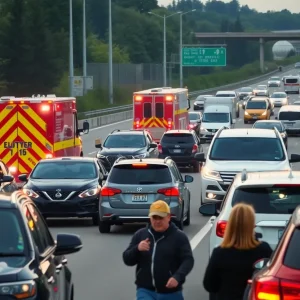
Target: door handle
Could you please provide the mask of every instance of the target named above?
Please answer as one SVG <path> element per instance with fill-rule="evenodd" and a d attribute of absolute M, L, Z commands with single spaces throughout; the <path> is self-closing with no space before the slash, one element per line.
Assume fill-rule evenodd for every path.
<path fill-rule="evenodd" d="M 53 276 L 52 276 L 47 280 L 49 284 L 53 284 L 55 281 Z"/>
<path fill-rule="evenodd" d="M 65 258 L 60 262 L 64 265 L 67 264 L 68 261 L 67 258 Z"/>
<path fill-rule="evenodd" d="M 63 266 L 64 265 L 60 264 L 56 266 L 56 270 L 61 270 Z"/>

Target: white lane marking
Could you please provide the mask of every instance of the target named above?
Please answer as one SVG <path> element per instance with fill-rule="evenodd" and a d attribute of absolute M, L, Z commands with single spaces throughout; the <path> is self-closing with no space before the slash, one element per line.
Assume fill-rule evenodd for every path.
<path fill-rule="evenodd" d="M 193 251 L 196 249 L 196 248 L 204 238 L 209 231 L 212 227 L 212 224 L 210 220 L 200 229 L 200 230 L 190 241 L 191 247 Z"/>
<path fill-rule="evenodd" d="M 124 123 L 133 120 L 131 119 L 133 118 L 129 119 L 113 123 L 112 123 L 98 127 L 90 129 L 89 131 L 92 131 L 104 128 L 110 127 L 115 125 Z"/>

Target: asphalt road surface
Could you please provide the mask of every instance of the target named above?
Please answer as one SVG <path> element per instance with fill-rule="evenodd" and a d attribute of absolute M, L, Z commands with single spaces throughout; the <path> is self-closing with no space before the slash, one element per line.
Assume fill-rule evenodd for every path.
<path fill-rule="evenodd" d="M 50 220 L 49 224 L 54 237 L 58 233 L 72 233 L 80 235 L 84 245 L 82 251 L 78 253 L 70 255 L 68 258 L 69 265 L 72 270 L 75 286 L 75 300 L 81 300 L 85 299 L 90 300 L 102 299 L 109 300 L 135 300 L 135 291 L 134 278 L 135 268 L 125 266 L 122 261 L 122 252 L 127 246 L 133 233 L 140 227 L 136 225 L 114 226 L 110 234 L 100 234 L 97 227 L 93 226 L 91 222 L 87 219 L 68 219 L 66 220 Z M 192 197 L 191 202 L 191 225 L 184 229 L 191 242 L 195 257 L 195 265 L 193 270 L 187 278 L 184 288 L 185 300 L 193 300 L 197 299 L 208 300 L 208 295 L 204 289 L 202 283 L 203 276 L 208 260 L 208 240 L 210 227 L 207 223 L 210 218 L 200 215 L 198 211 L 200 203 L 199 174 L 190 173 L 194 178 L 194 182 L 189 185 Z M 109 133 L 115 129 L 127 129 L 131 128 L 132 120 L 121 122 L 96 129 L 92 129 L 89 134 L 83 137 L 84 153 L 89 156 L 95 156 L 94 140 L 99 137 L 104 140 Z M 288 146 L 288 153 L 300 153 L 299 137 L 289 137 Z M 243 120 L 243 110 L 236 124 L 237 128 L 251 127 L 252 125 L 244 125 Z M 289 94 L 290 99 L 290 103 L 300 99 L 298 94 Z M 286 73 L 277 73 L 280 77 L 291 74 L 297 74 L 297 70 L 293 70 Z M 278 88 L 271 88 L 271 91 L 282 91 L 283 87 Z M 294 164 L 293 169 L 300 170 L 300 164 Z M 204 144 L 205 151 L 207 151 L 209 144 Z M 278 108 L 276 108 L 273 118 L 277 115 Z M 268 82 L 264 81 L 257 84 L 265 84 Z"/>

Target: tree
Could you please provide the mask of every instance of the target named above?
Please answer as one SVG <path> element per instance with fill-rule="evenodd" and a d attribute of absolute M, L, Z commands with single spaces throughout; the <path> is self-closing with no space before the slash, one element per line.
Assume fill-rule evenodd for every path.
<path fill-rule="evenodd" d="M 158 8 L 158 4 L 157 0 L 114 0 L 115 3 L 120 6 L 126 8 L 133 8 L 137 10 L 141 13 L 146 13 L 154 9 Z"/>

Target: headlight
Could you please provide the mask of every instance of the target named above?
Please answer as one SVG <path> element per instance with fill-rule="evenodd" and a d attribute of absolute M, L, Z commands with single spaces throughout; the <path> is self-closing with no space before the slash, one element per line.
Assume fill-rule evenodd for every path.
<path fill-rule="evenodd" d="M 102 156 L 99 152 L 98 154 L 97 152 L 96 157 L 100 159 L 104 159 L 107 157 L 103 155 Z"/>
<path fill-rule="evenodd" d="M 262 116 L 266 115 L 267 113 L 267 112 L 266 110 L 263 114 L 262 112 Z"/>
<path fill-rule="evenodd" d="M 144 154 L 135 155 L 134 158 L 146 158 L 147 157 L 147 153 L 142 153 Z"/>
<path fill-rule="evenodd" d="M 207 129 L 203 127 L 202 127 L 200 129 L 201 131 L 205 131 L 206 133 Z"/>
<path fill-rule="evenodd" d="M 202 174 L 204 178 L 205 177 L 211 179 L 218 180 L 222 180 L 222 178 L 220 176 L 219 172 L 217 171 L 210 170 L 204 167 L 202 170 Z"/>
<path fill-rule="evenodd" d="M 246 110 L 244 113 L 245 115 L 249 115 L 249 114 Z"/>
<path fill-rule="evenodd" d="M 100 193 L 101 188 L 100 186 L 96 186 L 84 191 L 80 194 L 79 195 L 80 198 L 84 198 L 94 196 Z"/>
<path fill-rule="evenodd" d="M 25 299 L 30 298 L 36 294 L 36 285 L 34 281 L 29 281 L 27 282 L 20 282 L 0 284 L 0 295 L 8 295 L 8 297 L 14 296 L 13 297 L 13 298 L 20 299 Z"/>
<path fill-rule="evenodd" d="M 34 190 L 24 188 L 23 191 L 28 197 L 34 198 L 38 198 L 39 196 L 38 194 L 33 191 Z"/>

